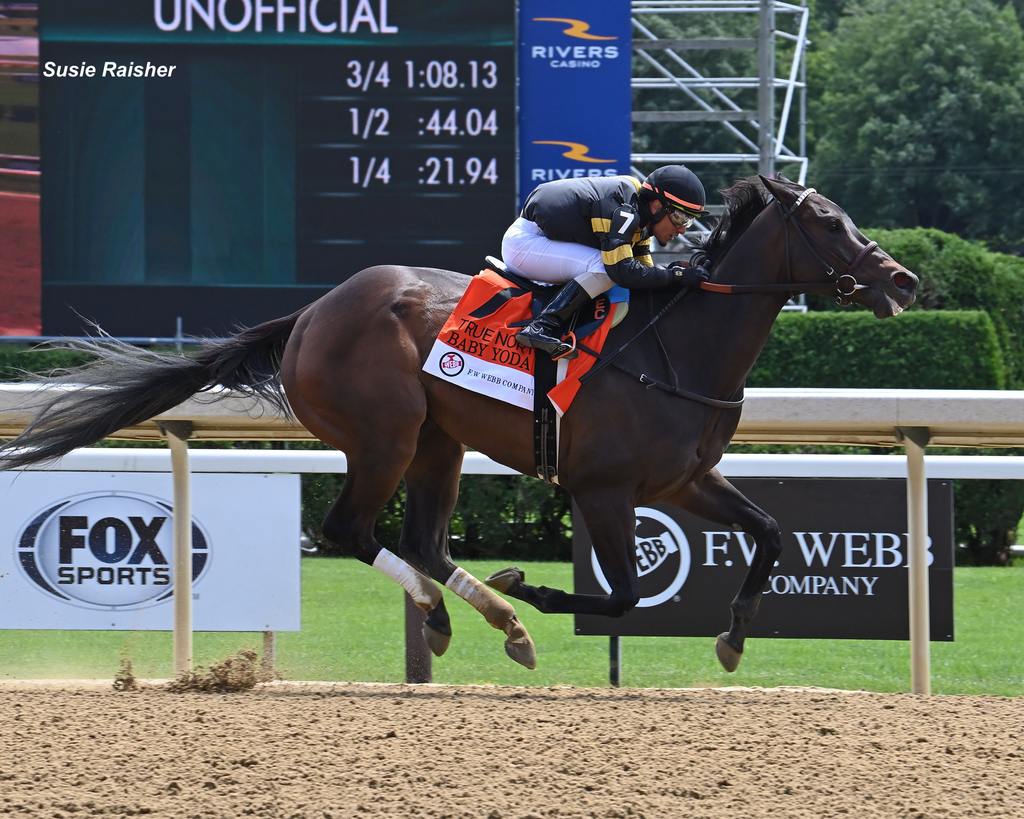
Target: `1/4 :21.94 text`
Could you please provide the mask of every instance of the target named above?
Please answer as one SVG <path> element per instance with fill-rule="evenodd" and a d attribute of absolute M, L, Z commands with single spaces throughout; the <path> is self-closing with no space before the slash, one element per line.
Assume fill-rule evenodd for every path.
<path fill-rule="evenodd" d="M 417 184 L 427 186 L 458 186 L 484 184 L 495 185 L 499 180 L 497 158 L 472 156 L 463 158 L 448 156 L 429 156 L 417 168 Z M 390 185 L 392 177 L 391 157 L 372 156 L 349 156 L 352 174 L 351 179 L 353 185 L 365 189 L 378 185 Z"/>

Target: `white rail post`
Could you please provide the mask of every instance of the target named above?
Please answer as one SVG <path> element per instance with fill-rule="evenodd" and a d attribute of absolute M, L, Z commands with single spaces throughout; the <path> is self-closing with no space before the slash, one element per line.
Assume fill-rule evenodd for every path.
<path fill-rule="evenodd" d="M 193 671 L 192 586 L 192 534 L 190 500 L 190 476 L 187 439 L 192 435 L 193 423 L 186 421 L 169 421 L 160 424 L 161 430 L 167 439 L 171 454 L 173 479 L 174 577 L 173 599 L 174 607 L 173 642 L 173 669 L 175 678 Z"/>
<path fill-rule="evenodd" d="M 931 694 L 930 667 L 930 612 L 928 562 L 927 484 L 925 471 L 924 452 L 931 436 L 927 427 L 908 427 L 898 429 L 905 446 L 907 461 L 908 552 L 909 568 L 909 617 L 911 648 L 911 676 L 912 694 Z"/>

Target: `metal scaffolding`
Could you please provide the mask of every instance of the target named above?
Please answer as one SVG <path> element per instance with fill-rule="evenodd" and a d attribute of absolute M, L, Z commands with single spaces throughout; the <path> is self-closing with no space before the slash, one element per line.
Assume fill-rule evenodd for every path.
<path fill-rule="evenodd" d="M 648 69 L 643 76 L 633 76 L 633 142 L 665 143 L 656 130 L 660 125 L 718 123 L 718 137 L 727 149 L 682 154 L 661 152 L 637 153 L 630 155 L 631 171 L 642 178 L 659 165 L 677 163 L 692 166 L 699 176 L 710 166 L 735 166 L 734 177 L 756 172 L 769 176 L 779 170 L 804 185 L 807 174 L 807 27 L 809 12 L 805 0 L 798 3 L 775 0 L 631 0 L 634 64 Z M 757 61 L 748 61 L 757 74 L 711 76 L 700 61 L 710 62 L 709 51 L 754 51 Z M 653 252 L 654 259 L 663 263 L 688 256 L 697 242 L 706 237 L 712 224 L 697 221 L 695 228 L 663 250 Z M 659 37 L 654 30 L 680 29 L 683 18 L 693 37 Z M 782 309 L 806 311 L 806 302 L 803 294 Z M 779 50 L 789 59 L 784 77 L 777 77 Z M 713 216 L 720 214 L 723 206 L 712 203 L 707 207 Z M 653 91 L 658 110 L 648 110 Z M 676 25 L 658 27 L 658 18 Z M 779 108 L 776 90 L 784 94 Z M 796 123 L 792 123 L 795 105 L 797 110 Z"/>
<path fill-rule="evenodd" d="M 772 0 L 632 0 L 633 52 L 644 76 L 632 77 L 634 108 L 632 115 L 634 140 L 658 145 L 668 141 L 658 136 L 658 128 L 686 123 L 718 123 L 718 143 L 727 146 L 725 150 L 678 153 L 652 151 L 631 154 L 631 171 L 642 177 L 659 165 L 676 162 L 694 166 L 736 166 L 736 177 L 754 169 L 766 175 L 781 169 L 801 183 L 806 179 L 806 56 L 809 12 L 805 4 Z M 756 59 L 756 75 L 716 76 L 708 75 L 709 52 L 726 50 L 754 52 Z M 682 30 L 681 20 L 694 37 L 660 37 L 655 30 Z M 790 62 L 785 77 L 776 76 L 778 48 Z M 736 32 L 749 29 L 748 36 L 704 36 L 704 32 Z M 693 238 L 699 238 L 708 226 L 700 225 Z M 650 110 L 651 100 L 656 98 L 658 110 Z M 784 93 L 780 108 L 776 91 Z M 795 125 L 791 123 L 795 106 L 797 110 Z M 714 213 L 722 207 L 713 205 L 709 209 Z M 751 71 L 755 64 L 747 60 Z"/>

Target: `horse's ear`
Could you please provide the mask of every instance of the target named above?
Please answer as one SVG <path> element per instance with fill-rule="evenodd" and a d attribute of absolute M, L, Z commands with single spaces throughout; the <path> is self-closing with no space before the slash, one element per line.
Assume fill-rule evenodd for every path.
<path fill-rule="evenodd" d="M 783 178 L 769 178 L 763 175 L 759 175 L 760 180 L 772 196 L 784 206 L 788 206 L 793 204 L 802 189 L 799 185 Z"/>

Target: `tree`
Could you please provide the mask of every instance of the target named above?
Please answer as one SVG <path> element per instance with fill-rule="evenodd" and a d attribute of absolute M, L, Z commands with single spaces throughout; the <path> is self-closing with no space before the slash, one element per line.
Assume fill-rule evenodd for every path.
<path fill-rule="evenodd" d="M 851 0 L 810 0 L 809 5 L 811 14 L 810 21 L 810 28 L 813 40 L 823 33 L 832 32 L 838 24 L 840 18 L 852 4 Z"/>
<path fill-rule="evenodd" d="M 1024 210 L 1015 206 L 1024 173 L 1024 38 L 1012 6 L 999 7 L 990 0 L 867 0 L 844 7 L 833 34 L 812 61 L 810 85 L 821 92 L 811 103 L 810 117 L 817 137 L 811 175 L 823 192 L 841 202 L 855 220 L 881 227 L 927 226 L 1007 246 L 1024 240 Z"/>

